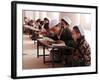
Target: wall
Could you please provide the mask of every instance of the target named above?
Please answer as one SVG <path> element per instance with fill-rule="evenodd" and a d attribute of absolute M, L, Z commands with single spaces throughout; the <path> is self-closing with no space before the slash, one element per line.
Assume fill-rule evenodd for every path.
<path fill-rule="evenodd" d="M 38 11 L 34 11 L 30 10 L 32 11 L 24 10 L 23 13 L 23 17 L 27 17 L 29 20 L 34 19 L 32 20 L 36 20 L 40 18 L 42 20 L 46 17 L 50 19 L 48 20 L 57 19 L 59 22 L 61 18 L 66 17 L 66 16 L 70 18 L 72 22 L 70 26 L 72 27 L 76 25 L 82 25 L 80 26 L 84 27 L 84 29 L 89 29 L 90 31 L 91 27 L 91 14 L 87 14 L 81 13 L 83 14 L 77 13 L 73 13 L 69 12 L 71 13 L 67 12 L 63 13 L 65 12 L 48 12 Z"/>
<path fill-rule="evenodd" d="M 0 80 L 11 80 L 10 75 L 11 65 L 10 67 L 11 63 L 11 10 L 10 12 L 11 8 L 11 3 L 10 5 L 11 1 L 10 3 L 11 0 L 1 0 L 0 3 L 0 38 L 1 36 L 0 41 Z M 85 75 L 66 76 L 58 77 L 45 78 L 39 79 L 41 78 L 29 79 L 25 79 L 28 80 L 100 80 L 100 73 L 97 74 Z M 75 4 L 90 5 L 95 5 L 99 6 L 99 9 L 100 9 L 100 0 L 32 0 L 31 1 L 43 2 L 58 3 L 71 4 Z M 98 34 L 100 34 L 100 26 L 99 28 L 100 24 L 98 24 L 98 32 L 99 30 Z M 100 43 L 99 41 L 98 43 L 98 47 L 100 47 Z M 100 21 L 100 15 L 98 17 L 99 19 L 98 20 Z M 100 41 L 100 37 L 97 39 Z M 98 53 L 99 53 L 100 53 L 100 49 L 99 49 Z M 100 54 L 99 54 L 98 54 L 98 58 L 100 55 Z M 100 67 L 100 64 L 97 65 Z M 100 13 L 100 11 L 100 10 L 99 11 L 99 15 Z M 99 60 L 97 61 L 100 61 L 100 57 Z M 100 72 L 100 69 L 99 70 Z"/>
<path fill-rule="evenodd" d="M 36 20 L 40 18 L 42 20 L 46 17 L 50 19 L 50 20 L 55 19 L 59 19 L 59 12 L 52 12 L 40 11 L 31 11 L 25 10 L 24 12 L 23 10 L 23 14 L 24 16 L 22 17 L 26 17 L 30 19 Z"/>
<path fill-rule="evenodd" d="M 82 26 L 86 29 L 91 30 L 91 14 L 81 14 L 80 17 L 80 22 L 81 26 Z"/>

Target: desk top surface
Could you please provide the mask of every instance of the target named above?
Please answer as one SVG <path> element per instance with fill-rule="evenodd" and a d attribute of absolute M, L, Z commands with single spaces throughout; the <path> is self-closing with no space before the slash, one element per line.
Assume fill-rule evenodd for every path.
<path fill-rule="evenodd" d="M 47 38 L 43 38 L 41 39 L 37 39 L 38 42 L 47 47 L 55 47 L 53 46 L 61 47 L 66 46 L 64 42 L 60 40 L 55 41 L 55 40 L 50 39 L 52 38 L 48 39 L 50 38 L 45 39 Z"/>

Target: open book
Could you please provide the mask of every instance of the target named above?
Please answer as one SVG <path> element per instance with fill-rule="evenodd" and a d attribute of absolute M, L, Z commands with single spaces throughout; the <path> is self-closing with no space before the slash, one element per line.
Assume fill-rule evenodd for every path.
<path fill-rule="evenodd" d="M 60 41 L 56 41 L 56 42 L 51 45 L 53 46 L 66 46 L 64 42 L 65 41 L 58 40 Z"/>

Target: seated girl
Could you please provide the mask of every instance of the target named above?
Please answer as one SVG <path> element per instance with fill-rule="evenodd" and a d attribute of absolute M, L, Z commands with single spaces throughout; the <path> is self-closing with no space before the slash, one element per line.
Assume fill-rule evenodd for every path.
<path fill-rule="evenodd" d="M 73 66 L 90 66 L 91 64 L 91 51 L 90 47 L 88 43 L 85 39 L 84 35 L 84 31 L 83 31 L 82 27 L 78 26 L 74 26 L 72 32 L 72 37 L 74 41 L 74 46 L 75 50 L 73 54 Z"/>

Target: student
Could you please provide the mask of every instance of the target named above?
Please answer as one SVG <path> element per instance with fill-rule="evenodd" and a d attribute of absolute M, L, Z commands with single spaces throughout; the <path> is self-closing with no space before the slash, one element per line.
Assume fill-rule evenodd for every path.
<path fill-rule="evenodd" d="M 88 43 L 85 39 L 84 35 L 84 31 L 83 31 L 82 27 L 78 26 L 74 26 L 72 32 L 72 37 L 74 41 L 75 45 L 74 43 L 75 50 L 73 56 L 73 66 L 90 66 L 91 64 L 91 57 L 90 54 L 91 56 L 91 51 L 90 47 Z"/>
<path fill-rule="evenodd" d="M 35 23 L 34 28 L 39 29 L 40 24 L 41 20 L 42 19 L 37 19 Z"/>
<path fill-rule="evenodd" d="M 24 25 L 28 25 L 29 19 L 26 17 L 24 17 Z"/>
<path fill-rule="evenodd" d="M 71 24 L 71 20 L 67 17 L 63 17 L 61 20 L 60 25 L 60 29 L 58 37 L 58 39 L 64 41 L 66 45 L 66 46 L 71 47 L 73 45 L 72 42 L 72 38 L 71 29 L 70 31 L 69 27 Z M 55 47 L 53 51 L 54 53 L 56 48 L 56 52 L 58 49 L 58 53 L 60 49 L 61 54 L 60 58 L 62 58 L 62 61 L 65 66 L 72 66 L 72 64 L 70 63 L 72 63 L 70 59 L 71 59 L 72 51 L 73 50 L 69 48 L 69 49 L 65 47 L 66 48 L 59 47 L 61 48 Z M 62 56 L 62 54 L 63 54 L 63 55 Z"/>
<path fill-rule="evenodd" d="M 61 20 L 61 30 L 58 37 L 59 39 L 64 41 L 67 46 L 71 46 L 71 39 L 72 41 L 71 30 L 69 28 L 69 27 L 71 24 L 71 20 L 67 17 L 63 17 Z"/>
<path fill-rule="evenodd" d="M 28 23 L 29 26 L 33 27 L 34 25 L 34 20 L 30 20 Z"/>
<path fill-rule="evenodd" d="M 48 33 L 49 29 L 49 19 L 48 18 L 44 18 L 43 23 L 41 27 L 41 32 L 45 37 Z"/>
<path fill-rule="evenodd" d="M 44 18 L 44 28 L 47 32 L 49 29 L 49 19 L 48 18 Z"/>
<path fill-rule="evenodd" d="M 58 40 L 58 37 L 57 36 L 60 30 L 59 23 L 60 22 L 56 19 L 52 19 L 50 22 L 49 27 L 50 27 L 48 37 L 49 37 L 55 40 Z"/>

